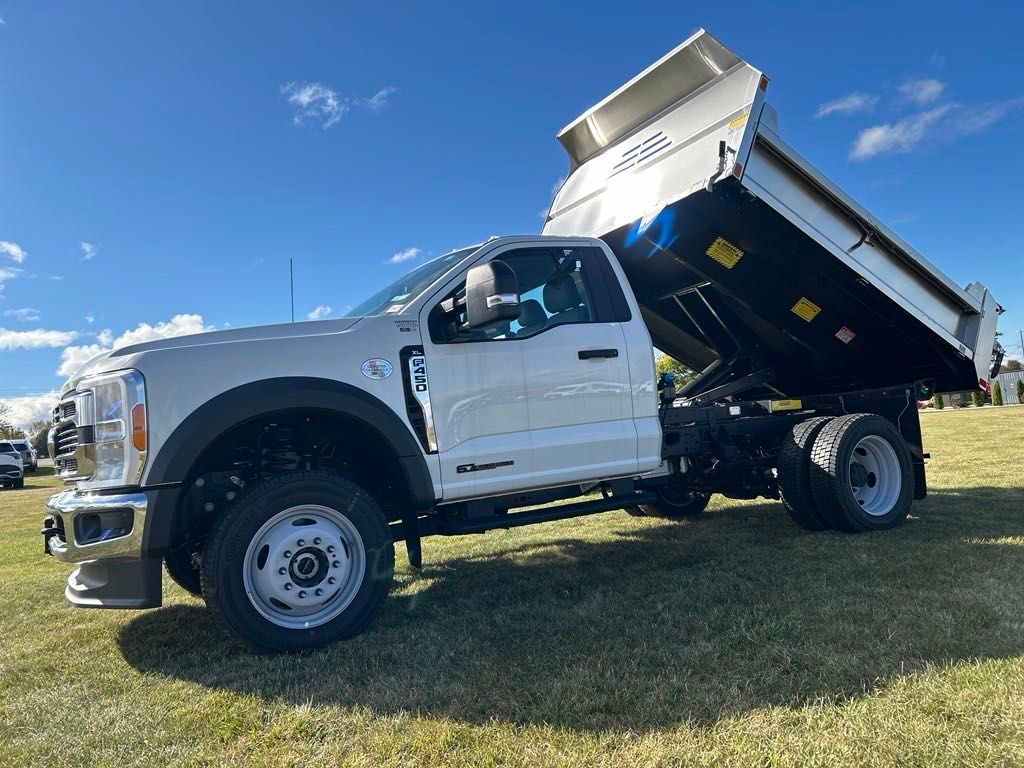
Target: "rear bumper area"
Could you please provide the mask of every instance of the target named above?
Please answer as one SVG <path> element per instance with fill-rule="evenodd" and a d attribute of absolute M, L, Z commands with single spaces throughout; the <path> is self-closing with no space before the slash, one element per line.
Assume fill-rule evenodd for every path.
<path fill-rule="evenodd" d="M 45 518 L 42 531 L 45 552 L 64 562 L 80 564 L 68 579 L 64 597 L 75 606 L 129 609 L 156 607 L 161 604 L 161 558 L 145 557 L 143 543 L 147 514 L 152 507 L 152 491 L 123 494 L 101 494 L 68 490 L 51 496 L 46 505 L 49 515 Z"/>

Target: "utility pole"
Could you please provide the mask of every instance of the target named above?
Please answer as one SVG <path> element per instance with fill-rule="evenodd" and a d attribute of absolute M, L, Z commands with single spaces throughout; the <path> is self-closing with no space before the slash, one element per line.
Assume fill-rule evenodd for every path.
<path fill-rule="evenodd" d="M 294 323 L 294 285 L 293 264 L 293 260 L 290 256 L 289 261 L 289 268 L 290 290 L 291 322 Z"/>

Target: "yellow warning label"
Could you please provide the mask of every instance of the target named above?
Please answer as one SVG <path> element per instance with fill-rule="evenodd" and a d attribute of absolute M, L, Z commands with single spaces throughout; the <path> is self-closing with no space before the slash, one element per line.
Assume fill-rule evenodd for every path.
<path fill-rule="evenodd" d="M 733 129 L 744 124 L 747 120 L 749 115 L 746 113 L 734 119 L 728 124 L 728 128 Z"/>
<path fill-rule="evenodd" d="M 800 410 L 802 409 L 802 401 L 798 399 L 786 399 L 784 400 L 774 400 L 770 402 L 771 412 L 776 412 Z"/>
<path fill-rule="evenodd" d="M 807 322 L 811 322 L 820 312 L 821 308 L 803 296 L 791 309 L 792 312 Z"/>
<path fill-rule="evenodd" d="M 731 269 L 740 261 L 744 254 L 744 252 L 724 239 L 719 237 L 712 243 L 706 251 L 706 255 L 713 259 L 727 269 Z"/>

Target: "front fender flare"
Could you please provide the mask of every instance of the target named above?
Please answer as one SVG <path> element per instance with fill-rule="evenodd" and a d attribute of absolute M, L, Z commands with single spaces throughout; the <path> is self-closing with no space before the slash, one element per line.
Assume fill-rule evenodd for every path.
<path fill-rule="evenodd" d="M 146 487 L 179 485 L 185 482 L 194 463 L 216 440 L 238 425 L 272 412 L 313 409 L 340 414 L 359 421 L 378 433 L 394 451 L 417 511 L 431 508 L 435 503 L 433 483 L 420 445 L 413 433 L 390 408 L 377 398 L 353 386 L 332 380 L 309 377 L 281 377 L 248 383 L 223 392 L 199 407 L 177 426 L 156 454 L 146 476 Z M 143 556 L 161 556 L 168 546 L 175 509 L 161 503 L 147 522 L 143 540 Z M 168 501 L 175 505 L 179 494 L 164 494 Z"/>

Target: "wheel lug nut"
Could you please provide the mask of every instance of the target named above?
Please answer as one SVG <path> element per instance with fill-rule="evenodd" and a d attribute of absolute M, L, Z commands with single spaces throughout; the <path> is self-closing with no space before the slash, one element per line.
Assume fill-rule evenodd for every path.
<path fill-rule="evenodd" d="M 293 585 L 290 583 L 288 583 L 284 585 L 284 590 L 289 591 L 293 589 Z"/>
<path fill-rule="evenodd" d="M 332 555 L 335 551 L 335 549 L 333 545 L 331 545 L 327 547 L 327 552 Z"/>
<path fill-rule="evenodd" d="M 321 543 L 321 538 L 317 537 L 315 539 L 314 537 L 313 544 L 316 545 L 320 545 Z"/>
<path fill-rule="evenodd" d="M 297 546 L 301 547 L 305 546 L 305 541 L 302 539 L 298 539 L 297 542 Z"/>
<path fill-rule="evenodd" d="M 300 597 L 298 598 L 305 598 L 307 593 L 304 591 L 300 591 L 298 596 Z"/>
<path fill-rule="evenodd" d="M 334 577 L 329 577 L 328 580 L 328 584 L 332 585 L 336 583 L 336 578 Z"/>
<path fill-rule="evenodd" d="M 319 588 L 317 590 L 316 588 L 315 595 L 318 596 L 322 596 L 323 592 L 323 589 Z"/>
<path fill-rule="evenodd" d="M 278 571 L 279 575 L 286 575 L 287 571 L 288 570 L 284 567 L 280 567 Z"/>
<path fill-rule="evenodd" d="M 284 558 L 286 559 L 291 558 L 292 554 L 291 550 L 286 550 L 283 554 Z"/>
<path fill-rule="evenodd" d="M 335 568 L 339 568 L 340 566 L 340 562 L 336 560 L 334 562 L 333 560 L 332 567 Z"/>

